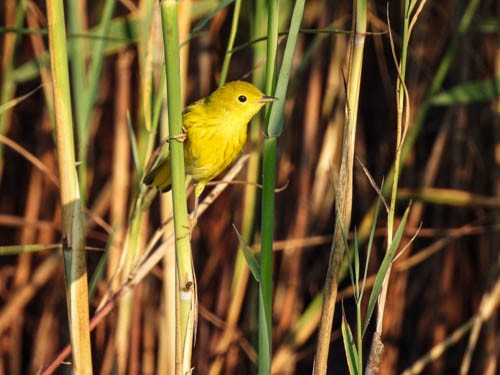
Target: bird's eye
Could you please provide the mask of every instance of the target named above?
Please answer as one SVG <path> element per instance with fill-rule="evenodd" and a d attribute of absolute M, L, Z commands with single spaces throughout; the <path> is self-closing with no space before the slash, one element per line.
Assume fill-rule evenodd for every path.
<path fill-rule="evenodd" d="M 245 95 L 242 95 L 238 96 L 238 101 L 241 103 L 245 103 L 247 101 L 247 97 Z"/>

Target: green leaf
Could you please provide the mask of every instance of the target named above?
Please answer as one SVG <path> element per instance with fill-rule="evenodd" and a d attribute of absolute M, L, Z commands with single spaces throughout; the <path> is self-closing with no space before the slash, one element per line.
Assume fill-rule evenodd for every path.
<path fill-rule="evenodd" d="M 61 248 L 61 244 L 33 244 L 31 245 L 20 245 L 4 246 L 0 246 L 0 255 L 15 255 L 25 253 L 30 253 L 44 250 L 48 250 L 57 249 Z"/>
<path fill-rule="evenodd" d="M 233 227 L 235 231 L 239 241 L 240 247 L 247 263 L 253 276 L 257 282 L 260 282 L 260 275 L 261 271 L 259 262 L 256 257 L 254 253 L 251 249 L 246 243 L 238 231 L 235 225 L 233 223 Z"/>
<path fill-rule="evenodd" d="M 361 368 L 361 364 L 358 363 L 358 358 L 357 351 L 351 329 L 347 320 L 345 314 L 344 310 L 342 310 L 342 316 L 341 329 L 346 357 L 349 370 L 349 374 L 354 375 L 360 374 L 359 369 Z"/>
<path fill-rule="evenodd" d="M 491 79 L 469 82 L 456 86 L 444 92 L 435 95 L 430 99 L 430 103 L 435 106 L 447 106 L 461 104 L 468 104 L 478 102 L 487 102 L 499 97 L 500 95 L 500 78 L 494 78 L 496 79 Z"/>
<path fill-rule="evenodd" d="M 400 244 L 410 209 L 410 206 L 408 206 L 404 214 L 400 224 L 389 249 L 387 251 L 385 255 L 381 265 L 377 273 L 370 297 L 367 311 L 363 329 L 363 337 L 365 333 L 377 303 L 378 297 L 382 288 L 383 283 L 386 274 L 391 263 L 394 258 L 396 251 Z"/>
<path fill-rule="evenodd" d="M 110 249 L 110 247 L 115 239 L 116 231 L 117 228 L 113 228 L 115 229 L 109 237 L 105 248 L 89 281 L 89 287 L 88 291 L 89 295 L 89 301 L 92 299 L 97 289 L 98 283 L 103 280 L 106 269 L 108 265 L 108 261 Z"/>

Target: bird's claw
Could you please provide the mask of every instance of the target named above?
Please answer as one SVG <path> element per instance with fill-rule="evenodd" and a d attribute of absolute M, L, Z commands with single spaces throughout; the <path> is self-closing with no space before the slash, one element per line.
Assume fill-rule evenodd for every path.
<path fill-rule="evenodd" d="M 181 142 L 185 142 L 187 138 L 187 129 L 184 127 L 182 127 L 182 133 L 172 136 L 171 135 L 168 139 L 168 141 L 175 140 Z"/>

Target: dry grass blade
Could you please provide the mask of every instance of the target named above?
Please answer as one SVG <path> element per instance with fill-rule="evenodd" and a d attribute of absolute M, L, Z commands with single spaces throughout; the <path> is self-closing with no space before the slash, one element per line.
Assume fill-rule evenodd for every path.
<path fill-rule="evenodd" d="M 325 284 L 325 296 L 314 365 L 314 374 L 319 375 L 326 374 L 335 303 L 339 279 L 340 267 L 343 262 L 345 250 L 339 223 L 342 221 L 343 227 L 349 229 L 351 220 L 352 204 L 353 165 L 361 76 L 363 63 L 364 47 L 366 28 L 366 22 L 367 2 L 361 1 L 356 3 L 353 21 L 353 30 L 355 34 L 351 37 L 350 50 L 349 73 L 347 85 L 346 115 L 342 146 L 342 157 L 338 181 L 340 191 L 338 204 L 340 215 L 336 219 L 333 243 L 330 252 L 329 264 Z"/>
<path fill-rule="evenodd" d="M 1 134 L 0 135 L 0 142 L 11 148 L 31 163 L 45 175 L 59 188 L 59 180 L 48 167 L 35 156 L 23 147 L 17 143 L 12 140 Z"/>
<path fill-rule="evenodd" d="M 498 278 L 492 289 L 492 291 L 484 295 L 480 305 L 478 314 L 471 331 L 467 348 L 460 367 L 460 375 L 465 375 L 469 374 L 471 364 L 472 360 L 472 356 L 477 345 L 479 334 L 482 326 L 493 314 L 498 308 L 500 301 L 500 278 Z"/>
<path fill-rule="evenodd" d="M 165 255 L 166 251 L 173 251 L 174 236 L 170 235 L 166 240 L 145 259 L 143 259 L 136 265 L 124 284 L 122 284 L 116 292 L 101 301 L 100 306 L 91 321 L 91 330 L 93 330 L 102 319 L 111 312 L 113 308 L 121 296 L 128 292 L 132 288 L 139 283 L 150 273 L 154 266 L 160 262 Z M 200 217 L 213 202 L 226 188 L 228 184 L 220 184 L 213 189 L 200 205 L 199 215 Z M 68 345 L 58 355 L 49 366 L 46 367 L 42 373 L 42 375 L 50 374 L 61 364 L 61 360 L 71 353 L 71 349 Z M 226 179 L 234 178 L 241 170 L 249 156 L 243 156 L 238 161 L 229 171 L 226 175 Z"/>

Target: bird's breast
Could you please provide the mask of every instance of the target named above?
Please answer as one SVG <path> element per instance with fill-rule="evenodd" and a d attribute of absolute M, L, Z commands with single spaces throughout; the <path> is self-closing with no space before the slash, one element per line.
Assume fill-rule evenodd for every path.
<path fill-rule="evenodd" d="M 187 141 L 185 145 L 185 152 L 186 172 L 191 175 L 197 180 L 211 180 L 221 173 L 235 160 L 242 150 L 246 140 L 247 132 L 246 124 L 242 126 L 238 124 L 232 124 L 222 122 L 217 125 L 193 126 L 188 128 Z"/>

